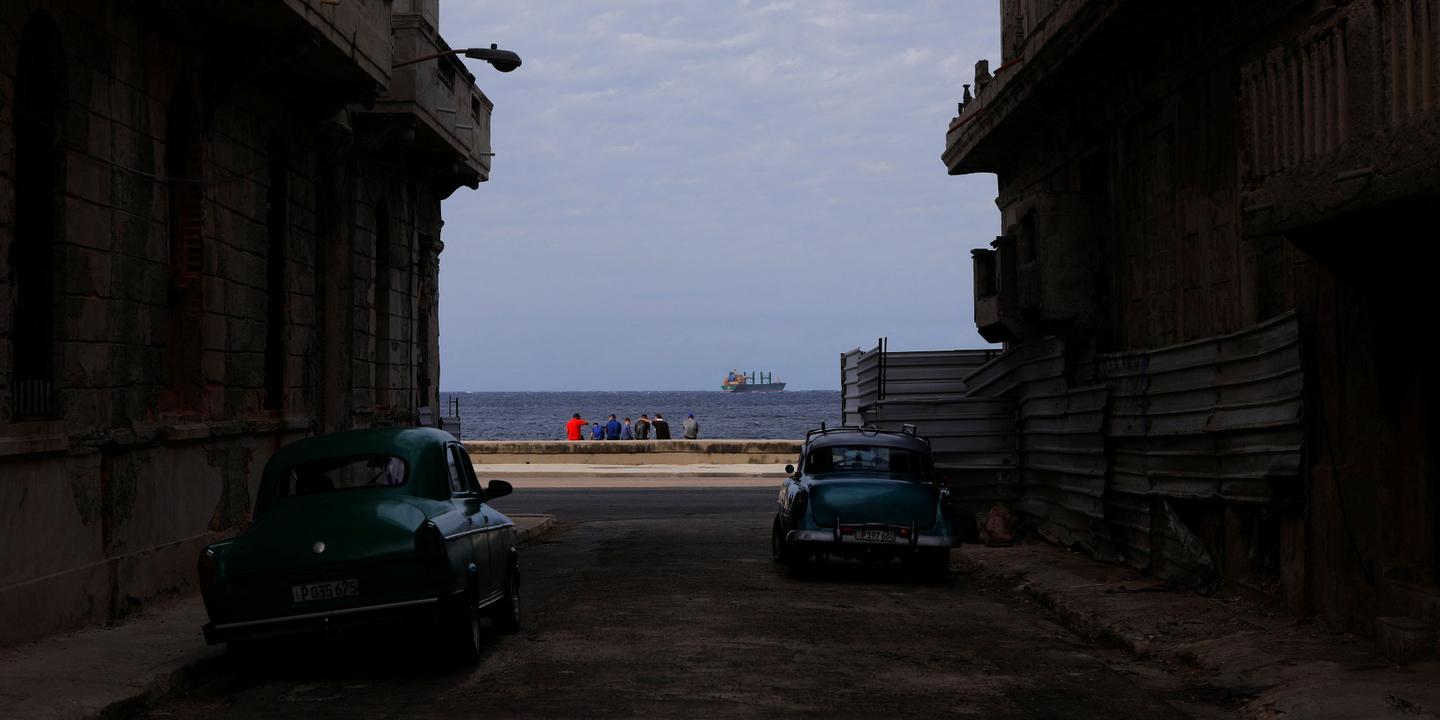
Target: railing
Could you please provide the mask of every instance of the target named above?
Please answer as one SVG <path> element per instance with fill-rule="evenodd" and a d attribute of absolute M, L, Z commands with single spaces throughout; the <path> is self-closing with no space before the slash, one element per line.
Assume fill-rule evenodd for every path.
<path fill-rule="evenodd" d="M 1349 137 L 1351 128 L 1347 23 L 1337 22 L 1306 35 L 1292 44 L 1277 48 L 1242 71 L 1241 97 L 1244 109 L 1246 155 L 1251 175 L 1261 178 L 1329 153 Z"/>
<path fill-rule="evenodd" d="M 42 419 L 54 417 L 55 409 L 53 382 L 48 380 L 15 380 L 13 384 L 13 416 L 15 420 Z"/>

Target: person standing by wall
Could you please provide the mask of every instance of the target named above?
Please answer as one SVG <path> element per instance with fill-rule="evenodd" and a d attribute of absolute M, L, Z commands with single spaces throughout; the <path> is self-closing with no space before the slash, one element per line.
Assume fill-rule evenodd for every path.
<path fill-rule="evenodd" d="M 647 414 L 641 414 L 634 427 L 635 438 L 639 440 L 645 440 L 649 439 L 651 424 Z"/>
<path fill-rule="evenodd" d="M 605 429 L 604 439 L 608 440 L 620 440 L 621 424 L 616 418 L 615 414 L 609 414 Z"/>
<path fill-rule="evenodd" d="M 624 418 L 620 436 L 620 439 L 625 440 L 635 440 L 631 420 L 629 417 Z"/>
<path fill-rule="evenodd" d="M 655 439 L 660 440 L 667 440 L 671 439 L 668 422 L 664 420 L 663 415 L 657 412 L 652 423 L 655 433 Z"/>
<path fill-rule="evenodd" d="M 575 413 L 572 417 L 565 425 L 567 441 L 579 441 L 584 439 L 583 431 L 587 421 L 584 420 L 579 413 Z"/>
<path fill-rule="evenodd" d="M 597 421 L 592 423 L 591 433 L 593 440 L 604 440 L 604 427 Z"/>
<path fill-rule="evenodd" d="M 691 440 L 698 439 L 699 425 L 695 419 L 692 412 L 683 422 L 683 438 Z"/>

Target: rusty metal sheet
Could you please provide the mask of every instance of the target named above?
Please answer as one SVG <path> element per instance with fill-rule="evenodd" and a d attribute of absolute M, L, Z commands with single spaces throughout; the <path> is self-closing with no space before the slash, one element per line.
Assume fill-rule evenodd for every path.
<path fill-rule="evenodd" d="M 859 381 L 859 360 L 866 353 L 858 347 L 850 351 L 841 354 L 841 419 L 842 425 L 857 425 L 861 423 L 860 411 L 861 405 L 861 398 L 858 385 Z"/>
<path fill-rule="evenodd" d="M 998 500 L 1013 500 L 1020 495 L 1013 471 L 1016 465 L 1015 404 L 1007 400 L 984 398 L 912 398 L 880 401 L 866 414 L 878 427 L 897 428 L 904 424 L 914 424 L 918 433 L 930 441 L 937 470 L 949 478 L 947 484 L 962 503 L 979 507 Z"/>
<path fill-rule="evenodd" d="M 1026 386 L 1045 380 L 1063 379 L 1065 370 L 1064 343 L 1057 338 L 1049 338 L 1011 348 L 979 368 L 966 379 L 968 397 L 997 397 L 1006 396 L 1018 389 L 1029 392 Z"/>
<path fill-rule="evenodd" d="M 1286 493 L 1283 486 L 1299 477 L 1303 435 L 1303 370 L 1300 356 L 1298 319 L 1292 313 L 1237 333 L 1145 352 L 1102 356 L 1097 359 L 1097 376 L 1111 389 L 1112 403 L 1104 430 L 1111 443 L 1113 487 L 1122 492 L 1183 498 L 1216 498 L 1243 503 L 1266 502 Z"/>
<path fill-rule="evenodd" d="M 1039 531 L 1054 542 L 1068 546 L 1079 546 L 1097 557 L 1112 558 L 1116 556 L 1105 521 L 1104 497 L 1108 464 L 1103 428 L 1108 392 L 1103 385 L 1057 391 L 1053 380 L 1047 379 L 1036 389 L 1034 385 L 1021 403 L 1019 424 L 1021 472 L 1023 496 L 1018 508 L 1034 520 Z"/>

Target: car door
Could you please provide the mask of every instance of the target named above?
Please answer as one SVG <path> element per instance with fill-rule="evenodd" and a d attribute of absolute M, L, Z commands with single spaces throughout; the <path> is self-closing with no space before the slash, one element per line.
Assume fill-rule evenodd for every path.
<path fill-rule="evenodd" d="M 498 539 L 494 534 L 493 513 L 483 501 L 483 493 L 477 482 L 469 455 L 459 443 L 452 443 L 448 448 L 467 493 L 466 507 L 471 516 L 473 530 L 472 534 L 474 557 L 479 572 L 478 585 L 479 595 L 483 598 L 500 588 L 499 573 L 493 560 Z"/>
<path fill-rule="evenodd" d="M 491 507 L 488 503 L 482 502 L 480 506 L 481 521 L 483 521 L 489 550 L 489 576 L 493 590 L 500 590 L 504 588 L 505 577 L 513 535 L 509 528 L 511 524 L 505 516 Z M 483 489 L 474 473 L 474 469 L 467 453 L 462 446 L 458 446 L 460 456 L 464 459 L 462 471 L 467 474 L 468 482 L 475 488 L 478 498 L 485 499 Z"/>
<path fill-rule="evenodd" d="M 489 576 L 489 544 L 481 497 L 473 480 L 473 471 L 470 467 L 468 456 L 458 444 L 447 442 L 445 450 L 453 502 L 464 516 L 463 537 L 458 540 L 469 543 L 470 556 L 478 571 L 478 591 L 482 598 L 491 592 Z"/>

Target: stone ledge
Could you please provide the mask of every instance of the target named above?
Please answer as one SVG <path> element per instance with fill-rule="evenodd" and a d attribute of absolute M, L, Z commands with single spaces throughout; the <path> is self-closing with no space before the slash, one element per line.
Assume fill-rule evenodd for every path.
<path fill-rule="evenodd" d="M 798 440 L 773 440 L 718 439 L 712 440 L 580 441 L 463 441 L 473 463 L 479 465 L 502 464 L 506 465 L 579 463 L 590 464 L 633 465 L 663 464 L 678 465 L 705 464 L 782 464 L 796 461 L 802 443 Z"/>
<path fill-rule="evenodd" d="M 563 441 L 559 440 L 531 441 L 463 441 L 464 446 L 473 455 L 512 453 L 555 454 L 611 454 L 644 453 L 659 451 L 675 453 L 694 452 L 723 453 L 798 453 L 803 441 L 776 439 L 720 439 L 682 440 L 588 441 Z"/>

